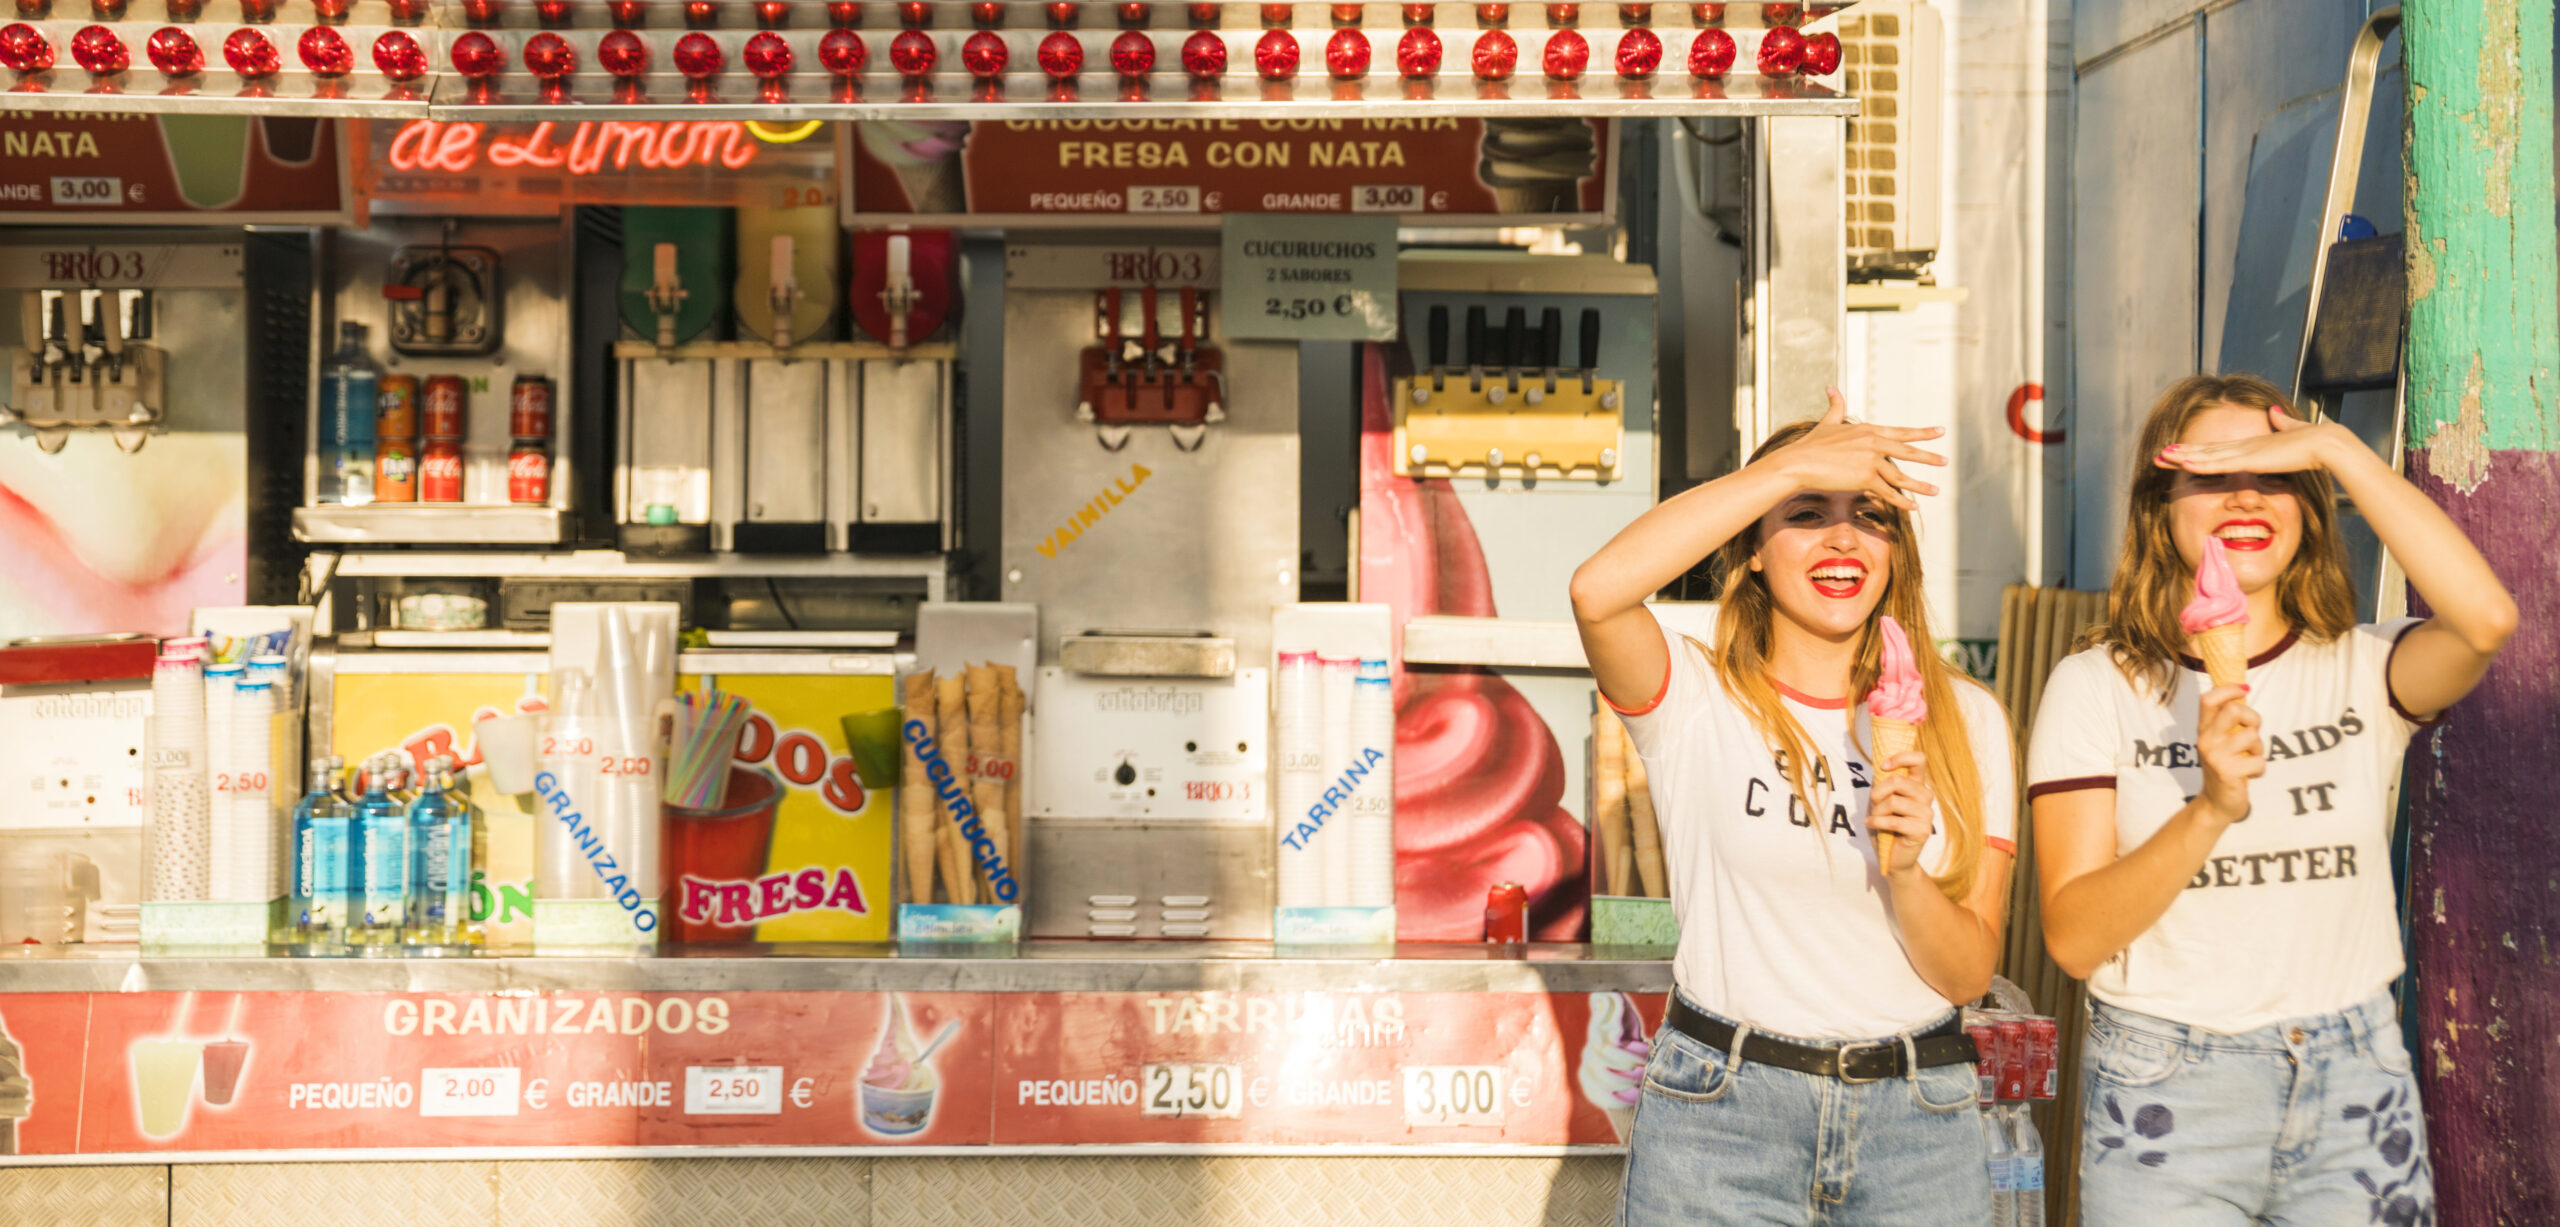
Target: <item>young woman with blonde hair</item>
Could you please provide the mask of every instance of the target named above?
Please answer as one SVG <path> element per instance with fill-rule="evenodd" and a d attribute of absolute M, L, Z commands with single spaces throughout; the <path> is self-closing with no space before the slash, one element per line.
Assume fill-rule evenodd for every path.
<path fill-rule="evenodd" d="M 2388 990 L 2402 968 L 2389 855 L 2393 795 L 2408 741 L 2476 686 L 2516 626 L 2517 606 L 2454 522 L 2343 427 L 2292 418 L 2274 387 L 2251 376 L 2191 376 L 2165 390 L 2143 427 L 2125 539 L 2104 622 L 2056 670 L 2043 695 L 2027 760 L 2047 946 L 2065 971 L 2088 979 L 2095 1006 L 2084 1055 L 2081 1221 L 2089 1227 L 2433 1221 L 2431 1174 L 2414 1078 Z M 2246 605 L 2247 684 L 2211 687 L 2179 618 L 2213 538 Z M 2337 525 L 2337 489 L 2351 496 L 2435 616 L 2358 626 Z"/>
<path fill-rule="evenodd" d="M 1934 489 L 1899 466 L 1945 462 L 1917 445 L 1943 432 L 1848 423 L 1836 391 L 1825 417 L 1776 431 L 1740 471 L 1667 500 L 1638 519 L 1577 570 L 1571 588 L 1578 628 L 1603 699 L 1621 714 L 1651 779 L 1680 932 L 1673 1003 L 1648 1055 L 1622 1195 L 1622 1223 L 1832 1223 L 1941 1227 L 1989 1222 L 1991 1201 L 1972 1055 L 1953 1007 L 1985 992 L 1997 953 L 2015 820 L 2009 727 L 1997 702 L 1932 652 L 1910 509 Z M 1861 702 L 1882 673 L 1877 620 L 1890 613 L 1913 642 L 1928 712 L 1916 750 L 1876 763 Z M 1708 642 L 1665 632 L 1643 601 L 1712 553 L 1723 566 L 1724 591 Z"/>

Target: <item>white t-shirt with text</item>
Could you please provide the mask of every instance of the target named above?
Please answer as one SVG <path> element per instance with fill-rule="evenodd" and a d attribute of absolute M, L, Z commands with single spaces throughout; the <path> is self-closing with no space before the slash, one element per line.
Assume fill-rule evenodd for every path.
<path fill-rule="evenodd" d="M 2268 768 L 2250 787 L 2251 816 L 2225 830 L 2207 860 L 2158 922 L 2090 975 L 2090 992 L 2112 1005 L 2228 1035 L 2345 1009 L 2384 991 L 2403 969 L 2389 854 L 2392 790 L 2416 725 L 2388 691 L 2388 661 L 2400 637 L 2416 619 L 2359 627 L 2327 644 L 2290 637 L 2251 661 L 2248 702 L 2261 718 Z M 2100 647 L 2068 657 L 2057 666 L 2043 694 L 2028 753 L 2028 797 L 2085 789 L 2113 789 L 2117 853 L 2124 856 L 2145 843 L 2203 787 L 2195 744 L 2199 697 L 2210 685 L 2198 662 L 2186 659 L 2166 700 L 2138 691 Z"/>
<path fill-rule="evenodd" d="M 1678 986 L 1702 1007 L 1767 1032 L 1810 1039 L 1877 1038 L 1924 1027 L 1952 1006 L 1918 975 L 1901 944 L 1891 897 L 1865 824 L 1872 771 L 1862 746 L 1873 746 L 1863 706 L 1780 693 L 1823 761 L 1810 782 L 1814 813 L 1799 804 L 1777 756 L 1712 670 L 1700 638 L 1665 632 L 1671 663 L 1661 694 L 1641 711 L 1618 709 L 1649 775 L 1679 935 L 1674 970 Z M 1977 685 L 1957 683 L 1982 782 L 1986 852 L 2014 853 L 2015 809 L 2010 733 L 1996 699 Z M 1943 832 L 1923 846 L 1921 864 L 1932 871 L 1946 863 Z"/>

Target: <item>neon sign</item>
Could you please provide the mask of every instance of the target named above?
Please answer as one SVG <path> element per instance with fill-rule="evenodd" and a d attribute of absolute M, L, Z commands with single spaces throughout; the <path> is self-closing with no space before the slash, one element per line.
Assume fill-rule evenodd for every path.
<path fill-rule="evenodd" d="M 561 140 L 561 125 L 545 120 L 522 130 L 495 130 L 485 123 L 418 120 L 406 124 L 391 141 L 387 160 L 396 171 L 462 173 L 475 169 L 483 159 L 500 168 L 531 166 L 587 176 L 605 170 L 678 170 L 697 167 L 744 168 L 755 161 L 762 147 L 739 121 L 581 121 L 567 127 L 567 140 Z"/>

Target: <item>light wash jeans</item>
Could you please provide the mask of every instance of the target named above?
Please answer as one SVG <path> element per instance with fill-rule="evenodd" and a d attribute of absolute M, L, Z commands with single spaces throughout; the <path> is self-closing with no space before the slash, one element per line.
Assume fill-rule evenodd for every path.
<path fill-rule="evenodd" d="M 1874 1225 L 1878 1227 L 1971 1227 L 1991 1220 L 1991 1194 L 1975 1066 L 1959 1063 L 1920 1070 L 1914 1075 L 1860 1084 L 1742 1061 L 1665 1026 L 1651 1049 L 1631 1136 L 1618 1218 L 1623 1227 L 1689 1227 L 1700 1224 Z"/>
<path fill-rule="evenodd" d="M 2382 996 L 2339 1014 L 2298 1019 L 2237 1035 L 2222 1035 L 2097 1002 L 2085 1048 L 2080 1200 L 2083 1227 L 2239 1227 L 2244 1224 L 2418 1227 L 2436 1222 L 2425 1127 L 2416 1085 L 2390 998 Z"/>

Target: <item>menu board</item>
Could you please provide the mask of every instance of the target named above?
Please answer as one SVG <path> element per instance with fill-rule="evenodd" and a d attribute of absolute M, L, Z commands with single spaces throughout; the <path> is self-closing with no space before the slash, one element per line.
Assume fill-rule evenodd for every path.
<path fill-rule="evenodd" d="M 141 225 L 182 223 L 349 224 L 354 204 L 337 122 L 303 117 L 80 113 L 0 109 L 0 223 Z"/>
<path fill-rule="evenodd" d="M 1230 1144 L 1615 1145 L 1622 1142 L 1663 995 L 1622 993 L 627 991 L 502 992 L 217 992 L 0 995 L 0 1155 L 43 1157 L 365 1150 Z"/>

